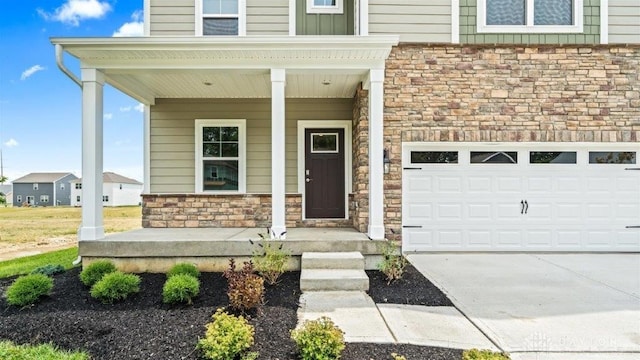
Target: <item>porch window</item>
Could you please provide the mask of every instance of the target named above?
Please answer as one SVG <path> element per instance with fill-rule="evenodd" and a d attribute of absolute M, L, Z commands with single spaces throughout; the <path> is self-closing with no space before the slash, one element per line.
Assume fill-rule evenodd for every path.
<path fill-rule="evenodd" d="M 196 3 L 196 17 L 197 21 L 196 28 L 196 35 L 215 36 L 237 36 L 246 34 L 245 26 L 246 22 L 245 16 L 246 12 L 246 0 L 198 0 Z"/>
<path fill-rule="evenodd" d="M 478 33 L 578 33 L 583 31 L 583 0 L 478 0 L 477 12 L 478 26 Z"/>
<path fill-rule="evenodd" d="M 312 13 L 321 14 L 341 14 L 345 11 L 343 9 L 344 7 L 343 0 L 306 0 L 307 4 L 307 13 L 312 14 Z"/>
<path fill-rule="evenodd" d="M 246 120 L 196 120 L 196 192 L 242 193 L 246 192 Z"/>

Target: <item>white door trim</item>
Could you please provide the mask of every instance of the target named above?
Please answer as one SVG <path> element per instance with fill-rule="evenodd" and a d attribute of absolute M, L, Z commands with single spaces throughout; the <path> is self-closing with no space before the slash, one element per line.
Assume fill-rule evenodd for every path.
<path fill-rule="evenodd" d="M 345 160 L 345 215 L 344 220 L 349 218 L 348 194 L 352 192 L 352 126 L 352 120 L 297 120 L 297 132 L 298 182 L 298 191 L 302 196 L 302 219 L 306 221 L 305 204 L 305 176 L 304 172 L 305 168 L 305 130 L 309 128 L 338 128 L 344 130 L 344 140 L 345 148 L 344 152 Z"/>

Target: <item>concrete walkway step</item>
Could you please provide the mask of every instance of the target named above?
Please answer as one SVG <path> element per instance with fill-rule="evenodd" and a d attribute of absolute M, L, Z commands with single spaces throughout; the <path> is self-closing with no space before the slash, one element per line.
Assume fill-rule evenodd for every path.
<path fill-rule="evenodd" d="M 302 254 L 301 263 L 301 269 L 364 269 L 365 265 L 365 260 L 363 255 L 359 252 L 306 252 Z"/>
<path fill-rule="evenodd" d="M 301 271 L 300 287 L 303 292 L 308 291 L 367 291 L 369 288 L 369 279 L 364 270 L 344 269 L 307 269 L 303 268 Z"/>

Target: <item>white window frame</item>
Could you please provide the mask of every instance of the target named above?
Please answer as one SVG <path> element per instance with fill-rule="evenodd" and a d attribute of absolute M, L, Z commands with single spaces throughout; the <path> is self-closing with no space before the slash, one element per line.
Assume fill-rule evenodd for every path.
<path fill-rule="evenodd" d="M 82 183 L 75 183 L 75 189 L 81 190 L 82 188 Z"/>
<path fill-rule="evenodd" d="M 238 35 L 235 36 L 246 36 L 246 0 L 238 0 L 238 14 L 203 14 L 203 0 L 195 0 L 195 36 L 226 36 L 224 35 L 203 35 L 203 18 L 238 18 Z M 228 35 L 233 37 L 234 35 Z"/>
<path fill-rule="evenodd" d="M 344 14 L 344 0 L 336 0 L 336 5 L 332 6 L 317 6 L 314 4 L 314 0 L 306 0 L 306 12 L 309 14 Z"/>
<path fill-rule="evenodd" d="M 16 202 L 21 203 L 22 201 L 22 195 L 17 195 L 16 198 Z"/>
<path fill-rule="evenodd" d="M 40 196 L 40 203 L 49 203 L 49 195 L 43 195 L 45 194 L 41 195 Z"/>
<path fill-rule="evenodd" d="M 246 152 L 247 147 L 246 136 L 246 119 L 195 119 L 195 189 L 197 193 L 218 194 L 242 194 L 246 193 L 246 169 L 247 165 Z M 202 138 L 203 127 L 226 127 L 238 127 L 239 131 L 238 138 L 239 145 L 238 160 L 238 191 L 226 190 L 204 190 L 203 181 L 203 161 L 207 159 L 226 159 L 224 158 L 207 158 L 203 157 L 202 150 L 203 143 Z"/>
<path fill-rule="evenodd" d="M 109 202 L 109 196 L 107 195 L 103 195 L 103 202 Z"/>
<path fill-rule="evenodd" d="M 33 190 L 37 190 L 36 191 L 39 189 L 39 184 L 37 183 L 33 183 Z"/>
<path fill-rule="evenodd" d="M 583 0 L 573 0 L 574 25 L 534 25 L 534 6 L 535 0 L 526 0 L 526 25 L 486 25 L 486 0 L 478 0 L 477 7 L 477 32 L 480 33 L 582 33 L 584 30 L 583 21 L 584 23 L 584 5 Z"/>

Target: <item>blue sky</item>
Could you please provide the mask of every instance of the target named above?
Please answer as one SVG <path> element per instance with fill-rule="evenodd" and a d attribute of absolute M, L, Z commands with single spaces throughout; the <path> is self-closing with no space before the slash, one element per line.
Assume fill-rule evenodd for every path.
<path fill-rule="evenodd" d="M 0 139 L 4 162 L 4 173 L 10 181 L 31 172 L 47 172 L 70 171 L 81 177 L 81 89 L 56 67 L 54 48 L 49 41 L 49 37 L 101 37 L 142 35 L 143 0 L 55 0 L 51 1 L 11 1 L 11 10 L 0 13 Z M 142 107 L 138 102 L 110 87 L 105 85 L 104 110 L 104 171 L 113 171 L 139 180 L 143 180 L 143 122 Z M 79 65 L 76 59 L 67 55 L 64 60 L 68 67 L 79 76 Z"/>

